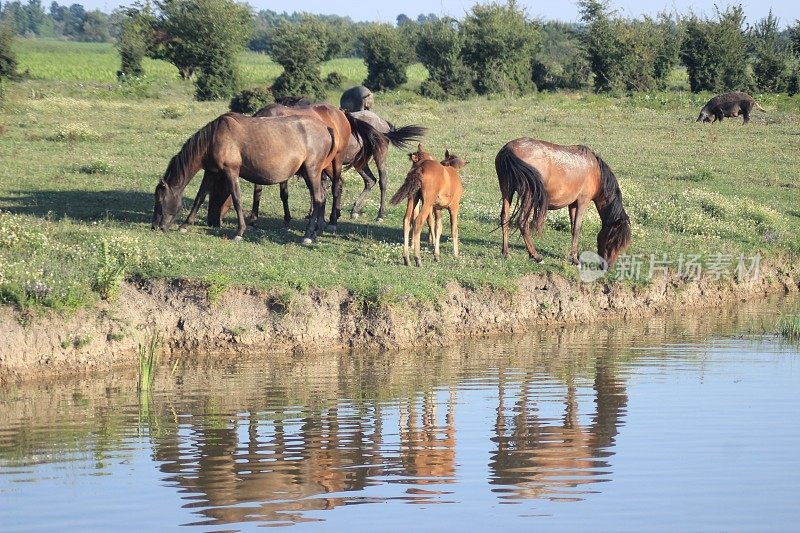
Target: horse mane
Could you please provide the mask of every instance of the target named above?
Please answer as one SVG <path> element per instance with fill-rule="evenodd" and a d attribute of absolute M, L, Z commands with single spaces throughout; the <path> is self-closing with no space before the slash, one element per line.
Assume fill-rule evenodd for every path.
<path fill-rule="evenodd" d="M 627 217 L 622 206 L 622 194 L 616 176 L 604 160 L 596 153 L 592 152 L 596 158 L 600 168 L 601 178 L 601 191 L 606 203 L 602 211 L 608 211 L 607 216 L 610 221 L 616 221 L 621 219 L 623 215 Z M 601 218 L 606 219 L 601 211 Z"/>
<path fill-rule="evenodd" d="M 188 139 L 176 155 L 171 158 L 162 180 L 171 186 L 184 187 L 191 177 L 190 172 L 202 164 L 202 160 L 205 156 L 214 134 L 222 122 L 230 117 L 233 113 L 226 113 L 208 123 Z"/>
<path fill-rule="evenodd" d="M 622 204 L 622 194 L 616 177 L 613 172 L 603 159 L 595 153 L 596 158 L 600 168 L 601 190 L 605 203 L 599 211 L 602 227 L 597 237 L 598 253 L 611 265 L 615 262 L 620 252 L 627 248 L 631 240 L 630 220 Z"/>

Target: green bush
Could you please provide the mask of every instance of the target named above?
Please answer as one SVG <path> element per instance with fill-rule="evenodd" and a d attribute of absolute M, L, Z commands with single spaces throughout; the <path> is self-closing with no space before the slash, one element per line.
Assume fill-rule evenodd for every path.
<path fill-rule="evenodd" d="M 406 68 L 410 65 L 413 58 L 413 53 L 409 43 L 404 40 L 397 29 L 387 24 L 373 24 L 364 29 L 360 37 L 363 48 L 364 57 L 368 70 L 368 75 L 362 84 L 374 90 L 392 90 L 407 82 Z"/>
<path fill-rule="evenodd" d="M 504 4 L 475 5 L 463 21 L 460 29 L 463 40 L 463 59 L 465 64 L 474 74 L 474 88 L 480 94 L 488 94 L 492 93 L 514 95 L 524 94 L 533 90 L 532 75 L 533 58 L 541 42 L 540 30 L 537 25 L 528 20 L 524 9 L 517 4 L 515 0 L 510 0 Z"/>
<path fill-rule="evenodd" d="M 199 101 L 208 101 L 225 99 L 231 96 L 238 88 L 240 83 L 238 69 L 233 58 L 229 58 L 224 56 L 219 56 L 202 66 L 200 73 L 195 83 L 195 98 Z"/>
<path fill-rule="evenodd" d="M 195 97 L 199 100 L 211 100 L 229 98 L 237 90 L 239 77 L 236 60 L 248 39 L 252 25 L 252 16 L 247 5 L 228 0 L 161 0 L 155 3 L 160 13 L 153 26 L 158 36 L 151 52 L 151 56 L 174 63 L 183 78 L 191 78 L 194 72 L 199 69 L 200 75 L 196 81 Z"/>
<path fill-rule="evenodd" d="M 272 58 L 284 68 L 283 73 L 277 78 L 272 87 L 272 92 L 275 97 L 298 95 L 304 95 L 314 98 L 324 98 L 325 93 L 320 71 L 320 65 L 325 54 L 325 46 L 316 34 L 316 25 L 312 22 L 306 20 L 300 23 L 283 22 L 274 30 L 272 44 Z"/>
<path fill-rule="evenodd" d="M 769 16 L 757 22 L 752 31 L 752 36 L 754 52 L 753 70 L 756 86 L 759 91 L 775 93 L 786 91 L 790 70 L 790 63 L 792 59 L 789 43 L 781 41 L 778 20 L 770 11 Z"/>
<path fill-rule="evenodd" d="M 721 11 L 717 10 L 717 20 L 713 21 L 692 17 L 687 20 L 685 26 L 685 36 L 681 46 L 680 57 L 688 71 L 690 87 L 693 92 L 707 91 L 720 92 L 735 90 L 749 90 L 753 84 L 749 71 L 749 59 L 747 38 L 742 28 L 745 19 L 741 5 Z"/>
<path fill-rule="evenodd" d="M 149 53 L 151 46 L 153 16 L 148 7 L 141 9 L 129 8 L 122 11 L 121 20 L 119 27 L 120 36 L 117 40 L 116 45 L 120 55 L 121 65 L 120 69 L 117 73 L 118 78 L 124 80 L 134 77 L 141 77 L 144 73 L 142 61 Z"/>
<path fill-rule="evenodd" d="M 325 86 L 332 90 L 341 89 L 344 81 L 343 77 L 340 73 L 333 71 L 328 74 L 325 79 Z"/>
<path fill-rule="evenodd" d="M 591 81 L 591 71 L 588 60 L 577 33 L 573 25 L 560 22 L 547 21 L 542 26 L 543 43 L 534 59 L 532 69 L 532 79 L 538 90 L 579 89 L 588 86 Z"/>
<path fill-rule="evenodd" d="M 229 109 L 234 112 L 251 114 L 259 110 L 269 104 L 273 102 L 273 94 L 267 89 L 257 87 L 256 88 L 246 89 L 233 96 L 229 105 Z"/>
<path fill-rule="evenodd" d="M 430 77 L 420 86 L 420 93 L 424 96 L 439 100 L 445 100 L 449 98 L 464 99 L 474 93 L 472 82 L 472 73 L 464 64 L 462 55 L 463 39 L 458 30 L 457 21 L 449 18 L 443 18 L 424 23 L 420 27 L 416 37 L 416 49 L 417 57 L 427 69 Z"/>
<path fill-rule="evenodd" d="M 582 18 L 587 25 L 581 36 L 583 46 L 594 76 L 594 87 L 597 92 L 622 91 L 649 91 L 664 88 L 669 74 L 677 61 L 678 41 L 677 23 L 665 15 L 660 15 L 658 21 L 645 16 L 642 20 L 629 20 L 616 17 L 604 0 L 580 0 Z"/>
<path fill-rule="evenodd" d="M 0 23 L 0 79 L 12 77 L 16 74 L 16 70 L 17 62 L 13 47 L 14 32 L 12 27 L 7 23 Z"/>

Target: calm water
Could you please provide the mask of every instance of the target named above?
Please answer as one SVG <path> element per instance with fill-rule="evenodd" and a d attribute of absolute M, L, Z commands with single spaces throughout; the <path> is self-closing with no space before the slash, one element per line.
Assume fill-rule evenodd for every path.
<path fill-rule="evenodd" d="M 174 372 L 163 367 L 150 397 L 137 398 L 134 375 L 122 374 L 0 391 L 0 530 L 160 530 L 234 531 L 281 525 L 320 531 L 565 530 L 793 530 L 800 521 L 800 359 L 797 347 L 751 332 L 764 330 L 782 307 L 798 308 L 797 300 L 769 302 L 749 309 L 708 311 L 694 315 L 561 329 L 422 352 L 363 355 L 335 355 L 179 362 Z"/>

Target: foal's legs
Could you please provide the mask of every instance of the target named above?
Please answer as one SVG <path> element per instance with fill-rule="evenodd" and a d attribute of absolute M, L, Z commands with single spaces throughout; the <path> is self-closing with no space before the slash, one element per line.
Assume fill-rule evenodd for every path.
<path fill-rule="evenodd" d="M 403 222 L 403 233 L 404 237 L 403 250 L 403 261 L 406 266 L 410 266 L 409 251 L 409 240 L 411 229 L 413 215 L 415 210 L 416 196 L 413 196 L 408 199 L 406 210 Z"/>
<path fill-rule="evenodd" d="M 415 259 L 416 266 L 421 266 L 420 238 L 424 222 L 431 217 L 431 213 L 433 209 L 433 198 L 429 201 L 424 201 L 417 216 L 414 221 L 413 228 L 413 239 L 412 237 Z"/>
<path fill-rule="evenodd" d="M 451 205 L 449 210 L 450 214 L 451 230 L 451 236 L 453 243 L 453 251 L 454 257 L 458 258 L 460 256 L 459 247 L 459 239 L 458 220 L 460 204 L 455 202 L 455 205 Z"/>
<path fill-rule="evenodd" d="M 570 259 L 572 264 L 579 265 L 578 248 L 583 216 L 584 216 L 587 203 L 577 201 L 569 206 L 571 224 L 572 236 L 571 252 Z"/>
<path fill-rule="evenodd" d="M 433 211 L 434 221 L 435 219 L 434 228 L 434 238 L 433 236 L 434 241 L 433 245 L 434 251 L 434 260 L 438 262 L 440 259 L 440 241 L 442 233 L 442 208 L 434 208 Z"/>

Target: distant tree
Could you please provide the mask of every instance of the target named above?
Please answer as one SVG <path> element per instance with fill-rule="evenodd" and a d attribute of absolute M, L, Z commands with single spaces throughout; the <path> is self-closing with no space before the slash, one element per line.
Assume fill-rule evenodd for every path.
<path fill-rule="evenodd" d="M 404 24 L 408 24 L 413 23 L 412 19 L 410 19 L 407 15 L 403 14 L 399 14 L 396 18 L 396 25 L 399 27 Z"/>
<path fill-rule="evenodd" d="M 445 17 L 434 21 L 421 24 L 419 29 L 416 47 L 417 56 L 429 73 L 428 79 L 424 81 L 420 89 L 421 94 L 428 97 L 443 100 L 454 98 L 463 99 L 474 93 L 472 85 L 472 73 L 464 64 L 462 55 L 463 45 L 463 39 L 458 30 L 457 20 Z"/>
<path fill-rule="evenodd" d="M 8 22 L 0 22 L 0 79 L 12 77 L 16 74 L 16 67 L 17 65 L 16 56 L 13 49 L 14 29 Z"/>
<path fill-rule="evenodd" d="M 542 26 L 542 45 L 534 58 L 533 69 L 533 81 L 539 90 L 578 89 L 585 87 L 590 83 L 592 74 L 587 57 L 576 30 L 576 25 L 561 22 L 547 21 Z"/>
<path fill-rule="evenodd" d="M 539 27 L 529 20 L 523 8 L 519 6 L 515 0 L 509 0 L 503 4 L 494 3 L 484 5 L 476 4 L 462 22 L 460 28 L 463 41 L 463 57 L 465 65 L 474 73 L 474 88 L 480 94 L 498 93 L 503 94 L 523 94 L 533 89 L 532 72 L 533 59 L 541 40 Z"/>
<path fill-rule="evenodd" d="M 714 21 L 692 17 L 686 21 L 685 34 L 681 48 L 681 60 L 687 68 L 691 90 L 696 92 L 705 90 L 715 92 L 721 92 L 733 90 L 748 90 L 752 85 L 749 68 L 748 39 L 743 28 L 745 20 L 742 6 L 728 7 L 725 11 L 717 11 L 717 20 Z"/>
<path fill-rule="evenodd" d="M 80 40 L 90 42 L 103 42 L 108 41 L 110 37 L 109 30 L 109 16 L 105 13 L 99 10 L 94 10 L 86 13 L 82 29 Z"/>
<path fill-rule="evenodd" d="M 398 29 L 386 24 L 371 24 L 362 31 L 360 38 L 363 47 L 364 57 L 368 70 L 368 75 L 363 84 L 373 90 L 390 90 L 398 87 L 407 81 L 406 70 L 413 58 L 413 51 L 408 42 L 403 39 Z"/>
<path fill-rule="evenodd" d="M 151 52 L 155 18 L 149 5 L 126 8 L 121 9 L 119 20 L 119 36 L 116 42 L 116 46 L 120 54 L 121 66 L 117 74 L 120 79 L 127 79 L 133 77 L 141 77 L 144 73 L 141 61 Z"/>
<path fill-rule="evenodd" d="M 200 69 L 200 75 L 196 82 L 196 99 L 209 100 L 228 98 L 237 90 L 239 82 L 237 57 L 247 41 L 252 25 L 252 15 L 248 6 L 229 0 L 160 0 L 155 3 L 159 13 L 156 19 L 153 55 L 175 64 L 183 78 L 190 78 L 196 69 Z"/>
<path fill-rule="evenodd" d="M 272 38 L 272 58 L 282 66 L 284 71 L 276 80 L 272 88 L 273 92 L 276 97 L 295 95 L 316 98 L 323 98 L 325 93 L 320 71 L 320 64 L 325 55 L 325 44 L 317 35 L 317 26 L 312 20 L 308 19 L 299 23 L 282 22 L 275 28 Z"/>
<path fill-rule="evenodd" d="M 751 35 L 754 51 L 753 72 L 757 88 L 761 91 L 770 92 L 782 92 L 787 90 L 787 84 L 790 73 L 791 59 L 792 61 L 790 42 L 784 42 L 781 38 L 778 19 L 773 16 L 771 9 L 768 16 L 756 23 L 752 30 Z"/>

